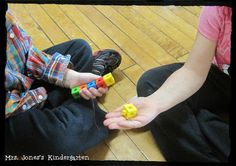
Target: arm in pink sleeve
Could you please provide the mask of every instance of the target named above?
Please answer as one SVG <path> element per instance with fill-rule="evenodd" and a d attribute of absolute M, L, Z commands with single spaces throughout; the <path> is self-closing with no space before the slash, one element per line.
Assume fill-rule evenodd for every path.
<path fill-rule="evenodd" d="M 218 39 L 220 30 L 220 18 L 218 12 L 218 7 L 216 6 L 207 6 L 203 7 L 203 8 L 199 18 L 199 27 L 198 29 L 199 31 L 202 35 L 210 40 L 212 40 L 216 41 Z"/>

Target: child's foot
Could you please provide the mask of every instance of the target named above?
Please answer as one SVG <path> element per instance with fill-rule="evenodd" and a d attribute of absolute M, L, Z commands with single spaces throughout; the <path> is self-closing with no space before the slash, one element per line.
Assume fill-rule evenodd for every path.
<path fill-rule="evenodd" d="M 96 74 L 101 76 L 113 71 L 114 70 L 120 65 L 121 61 L 121 56 L 117 51 L 110 49 L 103 49 L 105 50 L 100 50 L 94 53 L 94 60 L 93 64 L 92 73 Z"/>

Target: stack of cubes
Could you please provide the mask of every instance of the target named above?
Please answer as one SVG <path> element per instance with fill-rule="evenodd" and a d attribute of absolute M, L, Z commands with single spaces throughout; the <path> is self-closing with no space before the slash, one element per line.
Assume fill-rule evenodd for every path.
<path fill-rule="evenodd" d="M 93 87 L 93 88 L 97 89 L 101 87 L 104 87 L 102 88 L 108 87 L 114 84 L 115 82 L 114 78 L 111 73 L 109 73 L 99 78 L 94 81 L 92 81 L 86 84 L 76 87 L 72 88 L 71 92 L 72 96 L 76 99 L 79 99 L 80 98 L 80 94 L 79 96 L 81 90 L 85 88 L 89 89 Z"/>

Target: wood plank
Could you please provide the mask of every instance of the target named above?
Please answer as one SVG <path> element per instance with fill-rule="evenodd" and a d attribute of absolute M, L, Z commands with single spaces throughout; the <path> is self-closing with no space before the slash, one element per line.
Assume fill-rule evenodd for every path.
<path fill-rule="evenodd" d="M 104 106 L 107 112 L 108 112 L 112 111 L 125 103 L 125 101 L 123 99 L 116 91 L 113 87 L 110 87 L 107 93 L 105 93 L 107 94 L 103 96 L 99 98 L 98 97 L 99 102 Z M 115 78 L 116 80 L 116 77 Z"/>
<path fill-rule="evenodd" d="M 62 11 L 58 5 L 52 4 L 43 4 L 45 5 L 41 5 L 41 6 L 44 10 L 54 21 L 63 31 L 70 39 L 83 39 L 87 42 L 89 43 L 92 48 L 92 50 L 96 51 L 99 49 L 97 45 L 92 41 L 91 40 L 87 35 L 82 32 L 78 26 L 74 24 L 73 20 L 72 20 L 65 15 L 63 11 Z"/>
<path fill-rule="evenodd" d="M 108 146 L 103 143 L 99 144 L 85 152 L 84 154 L 90 157 L 88 158 L 91 160 L 117 160 L 117 159 L 114 154 L 108 147 Z"/>
<path fill-rule="evenodd" d="M 79 10 L 75 7 L 80 5 L 59 5 L 64 13 L 72 20 L 73 20 L 76 25 L 88 36 L 89 36 L 92 41 L 101 49 L 104 49 L 109 48 L 117 50 L 122 56 L 122 62 L 119 68 L 122 69 L 126 68 L 134 64 L 134 62 L 123 50 L 123 49 L 118 46 L 112 41 L 110 37 L 106 35 L 90 20 Z M 89 13 L 91 12 L 86 12 Z"/>
<path fill-rule="evenodd" d="M 113 87 L 116 91 L 122 98 L 125 102 L 128 102 L 132 97 L 136 96 L 136 88 L 134 84 L 119 70 L 115 70 L 113 73 L 114 77 L 116 78 L 117 82 Z"/>
<path fill-rule="evenodd" d="M 120 130 L 121 131 L 113 131 L 113 132 L 110 137 L 106 140 L 106 142 L 109 146 L 119 161 L 120 160 L 124 160 L 141 161 L 147 161 L 147 159 L 143 154 L 131 140 L 124 131 Z"/>
<path fill-rule="evenodd" d="M 137 65 L 134 65 L 124 70 L 123 71 L 126 76 L 127 76 L 136 86 L 139 79 L 144 72 L 144 71 L 140 66 L 136 64 Z"/>
<path fill-rule="evenodd" d="M 183 7 L 179 6 L 167 6 L 168 10 L 169 9 L 178 16 L 185 20 L 186 22 L 190 24 L 196 28 L 198 28 L 198 17 L 187 10 Z"/>
<path fill-rule="evenodd" d="M 184 8 L 190 12 L 198 17 L 199 17 L 200 14 L 202 9 L 201 6 L 184 6 Z"/>
<path fill-rule="evenodd" d="M 149 8 L 157 14 L 173 25 L 176 28 L 180 31 L 185 34 L 193 40 L 195 39 L 195 36 L 197 32 L 196 28 L 195 28 L 190 24 L 189 24 L 186 22 L 180 17 L 179 17 L 169 10 L 167 7 L 163 6 L 150 6 Z"/>
<path fill-rule="evenodd" d="M 150 22 L 148 21 L 141 15 L 136 11 L 134 9 L 132 6 L 113 6 L 113 8 L 126 18 L 126 19 L 140 30 L 150 37 L 150 38 L 158 44 L 171 55 L 176 58 L 186 54 L 187 51 L 181 46 L 172 39 L 167 36 L 158 29 Z"/>
<path fill-rule="evenodd" d="M 55 23 L 45 12 L 41 7 L 40 5 L 30 4 L 26 4 L 28 5 L 24 5 L 29 12 L 30 14 L 33 18 L 41 27 L 47 35 L 49 39 L 54 43 L 52 44 L 59 44 L 63 42 L 68 41 L 69 39 L 64 33 Z"/>
<path fill-rule="evenodd" d="M 164 64 L 168 62 L 174 62 L 175 60 L 175 58 L 174 58 L 167 53 L 169 52 L 167 52 L 144 33 L 140 30 L 137 28 L 126 19 L 110 6 L 101 6 L 100 5 L 96 6 L 96 10 L 97 9 L 114 24 L 120 29 L 135 42 L 140 47 L 151 57 L 157 61 L 155 62 L 161 63 L 159 64 Z"/>
<path fill-rule="evenodd" d="M 137 63 L 144 69 L 146 69 L 159 65 L 156 61 L 145 52 L 131 39 L 118 28 L 107 19 L 98 11 L 93 7 L 91 6 L 78 6 L 79 11 L 83 12 L 84 16 L 85 15 L 91 20 L 108 36 L 122 49 Z M 91 12 L 86 12 L 89 11 Z"/>
<path fill-rule="evenodd" d="M 138 129 L 134 130 L 128 130 L 126 131 L 127 133 L 136 144 L 143 153 L 148 160 L 151 161 L 166 161 L 166 160 L 162 154 L 151 133 L 150 130 L 145 131 L 139 130 L 141 129 Z"/>
<path fill-rule="evenodd" d="M 53 45 L 51 41 L 49 40 L 44 32 L 40 26 L 35 22 L 26 9 L 23 4 L 8 4 L 9 8 L 12 10 L 19 22 L 22 26 L 29 36 L 31 36 L 33 40 L 33 44 L 40 50 L 45 49 L 52 46 Z"/>
<path fill-rule="evenodd" d="M 165 20 L 161 17 L 152 11 L 147 7 L 138 6 L 134 6 L 135 10 L 138 12 L 149 21 L 153 23 L 153 25 L 157 27 L 159 29 L 165 34 L 169 37 L 176 41 L 178 43 L 182 46 L 188 51 L 190 51 L 192 48 L 193 40 L 187 36 L 183 33 L 181 32 L 170 23 Z"/>

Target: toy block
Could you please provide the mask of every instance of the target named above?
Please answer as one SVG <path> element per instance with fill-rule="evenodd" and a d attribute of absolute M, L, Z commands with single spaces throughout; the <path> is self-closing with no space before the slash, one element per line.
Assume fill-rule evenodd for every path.
<path fill-rule="evenodd" d="M 79 96 L 80 91 L 80 87 L 78 86 L 79 87 L 72 88 L 71 92 L 72 96 L 76 99 L 80 98 L 80 94 Z"/>
<path fill-rule="evenodd" d="M 82 90 L 83 89 L 88 87 L 86 86 L 88 85 L 84 84 L 80 86 L 80 90 Z"/>
<path fill-rule="evenodd" d="M 100 87 L 107 87 L 113 85 L 115 82 L 114 78 L 111 73 L 109 73 L 105 75 L 104 76 L 97 79 L 86 84 L 84 84 L 78 87 L 76 87 L 71 90 L 71 94 L 72 94 L 74 98 L 80 98 L 80 94 L 79 96 L 81 90 L 85 88 L 89 88 L 88 89 L 92 87 L 96 89 Z"/>
<path fill-rule="evenodd" d="M 87 84 L 87 88 L 89 89 L 93 87 L 93 88 L 97 89 L 97 86 L 95 81 L 92 81 Z"/>
<path fill-rule="evenodd" d="M 102 87 L 103 88 L 107 87 L 104 81 L 103 77 L 99 77 L 101 78 L 96 79 L 96 83 L 97 87 L 98 88 Z"/>
<path fill-rule="evenodd" d="M 114 78 L 111 73 L 109 73 L 105 75 L 104 74 L 103 78 L 106 85 L 109 86 L 113 85 L 115 82 Z"/>
<path fill-rule="evenodd" d="M 137 114 L 137 108 L 132 104 L 124 104 L 123 107 L 122 112 L 122 116 L 126 118 L 126 119 L 130 119 L 135 117 Z"/>
<path fill-rule="evenodd" d="M 72 88 L 71 92 L 72 96 L 76 99 L 79 99 L 80 97 L 80 91 L 88 86 L 85 84 L 82 85 L 74 88 Z"/>

